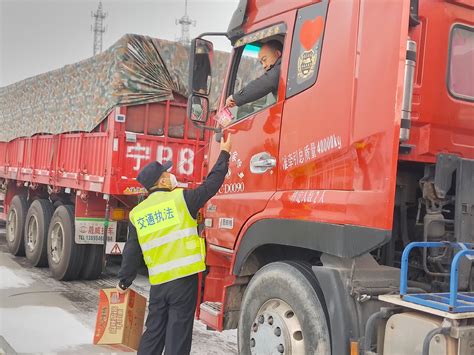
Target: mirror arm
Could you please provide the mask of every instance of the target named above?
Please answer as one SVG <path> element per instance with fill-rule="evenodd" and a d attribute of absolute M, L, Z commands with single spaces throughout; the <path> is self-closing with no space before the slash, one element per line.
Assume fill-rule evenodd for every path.
<path fill-rule="evenodd" d="M 218 127 L 207 126 L 205 125 L 200 125 L 196 122 L 191 120 L 191 121 L 195 127 L 199 129 L 204 130 L 204 129 L 212 131 L 216 133 L 220 133 L 222 132 L 222 128 Z"/>
<path fill-rule="evenodd" d="M 205 32 L 196 37 L 197 38 L 201 38 L 205 36 L 224 36 L 228 38 L 228 34 L 225 32 Z"/>

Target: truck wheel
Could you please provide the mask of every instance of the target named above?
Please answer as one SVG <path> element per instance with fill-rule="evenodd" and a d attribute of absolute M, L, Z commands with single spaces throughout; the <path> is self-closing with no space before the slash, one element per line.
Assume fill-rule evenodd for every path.
<path fill-rule="evenodd" d="M 47 252 L 46 243 L 50 221 L 53 214 L 53 207 L 50 201 L 45 199 L 37 199 L 31 204 L 26 217 L 24 239 L 26 257 L 33 266 L 47 266 Z"/>
<path fill-rule="evenodd" d="M 302 263 L 287 261 L 289 262 L 276 262 L 266 265 L 256 273 L 250 282 L 243 297 L 238 328 L 238 345 L 240 354 L 285 354 L 289 355 L 310 354 L 325 355 L 330 353 L 330 338 L 325 307 L 321 291 L 310 267 Z"/>
<path fill-rule="evenodd" d="M 10 253 L 16 256 L 23 256 L 25 255 L 23 234 L 28 207 L 27 201 L 25 195 L 15 195 L 12 200 L 10 204 L 7 218 L 6 229 L 6 237 L 7 243 Z"/>
<path fill-rule="evenodd" d="M 103 245 L 86 245 L 85 252 L 84 263 L 80 273 L 79 278 L 87 280 L 94 280 L 99 278 L 101 274 L 103 269 L 104 259 L 104 249 Z"/>
<path fill-rule="evenodd" d="M 76 244 L 75 239 L 74 211 L 72 206 L 68 205 L 62 205 L 57 208 L 54 213 L 48 230 L 47 249 L 49 267 L 55 279 L 64 281 L 77 279 L 82 266 L 84 257 L 84 245 Z"/>

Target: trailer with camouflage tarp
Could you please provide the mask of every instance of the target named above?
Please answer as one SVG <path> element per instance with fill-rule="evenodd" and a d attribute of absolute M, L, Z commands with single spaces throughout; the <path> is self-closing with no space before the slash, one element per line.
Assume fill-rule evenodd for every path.
<path fill-rule="evenodd" d="M 200 183 L 205 172 L 204 151 L 208 136 L 186 121 L 186 104 L 189 55 L 187 47 L 177 43 L 135 35 L 125 35 L 106 51 L 89 59 L 0 88 L 0 180 L 5 194 L 4 208 L 7 225 L 7 241 L 10 252 L 15 255 L 25 255 L 34 267 L 48 265 L 54 277 L 61 280 L 96 279 L 101 273 L 105 254 L 121 254 L 127 235 L 128 211 L 136 205 L 140 196 L 145 192 L 135 179 L 139 170 L 150 161 L 173 161 L 173 170 L 183 188 Z M 212 63 L 214 82 L 219 83 L 227 66 L 228 53 L 216 52 Z M 211 106 L 216 105 L 221 87 L 217 84 L 212 89 Z"/>

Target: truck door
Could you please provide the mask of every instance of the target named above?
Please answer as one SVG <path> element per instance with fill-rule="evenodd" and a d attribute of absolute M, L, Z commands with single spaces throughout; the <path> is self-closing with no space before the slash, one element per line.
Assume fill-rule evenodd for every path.
<path fill-rule="evenodd" d="M 405 61 L 411 53 L 407 53 L 408 27 L 410 1 L 331 1 L 312 4 L 298 10 L 290 56 L 286 97 L 281 125 L 281 137 L 278 191 L 266 209 L 274 208 L 275 215 L 299 220 L 291 225 L 295 236 L 300 234 L 311 240 L 304 242 L 323 252 L 345 257 L 360 254 L 374 248 L 387 240 L 391 234 L 393 215 L 403 95 L 410 85 L 404 86 Z M 312 233 L 304 233 L 307 220 L 311 223 Z M 319 30 L 306 31 L 313 26 Z M 277 231 L 271 235 L 277 239 Z"/>
<path fill-rule="evenodd" d="M 264 74 L 263 68 L 258 59 L 258 54 L 262 44 L 270 40 L 276 40 L 283 44 L 278 92 L 269 94 L 255 101 L 230 109 L 235 117 L 226 130 L 232 133 L 232 148 L 228 174 L 219 192 L 206 207 L 206 217 L 212 218 L 212 226 L 207 227 L 207 239 L 208 243 L 232 249 L 240 229 L 249 218 L 264 209 L 268 201 L 276 191 L 278 154 L 279 150 L 281 117 L 285 93 L 285 80 L 290 40 L 284 36 L 286 32 L 291 33 L 295 13 L 277 19 L 276 25 L 273 19 L 273 25 L 263 27 L 238 40 L 235 45 L 233 59 L 224 97 L 222 98 L 221 107 L 224 105 L 226 97 L 241 90 L 251 81 Z M 215 162 L 219 153 L 218 143 L 212 138 L 210 162 Z"/>

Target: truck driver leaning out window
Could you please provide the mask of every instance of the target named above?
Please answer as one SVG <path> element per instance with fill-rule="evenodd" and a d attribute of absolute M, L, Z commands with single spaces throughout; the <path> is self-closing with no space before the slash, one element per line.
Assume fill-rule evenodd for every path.
<path fill-rule="evenodd" d="M 221 140 L 221 153 L 216 163 L 204 182 L 197 189 L 187 190 L 176 188 L 177 181 L 175 176 L 167 171 L 171 166 L 170 162 L 162 164 L 153 162 L 144 167 L 136 178 L 150 193 L 147 199 L 140 203 L 130 212 L 129 237 L 124 248 L 121 267 L 118 276 L 119 280 L 117 288 L 120 293 L 124 293 L 136 277 L 138 268 L 145 262 L 148 269 L 149 279 L 151 285 L 149 299 L 149 311 L 146 323 L 146 329 L 141 339 L 138 351 L 138 355 L 161 355 L 164 349 L 166 355 L 188 355 L 191 349 L 194 314 L 196 308 L 198 291 L 198 273 L 205 270 L 205 249 L 204 240 L 198 235 L 196 218 L 198 211 L 212 197 L 217 193 L 223 182 L 228 171 L 229 153 L 231 149 L 231 138 L 229 133 L 227 140 Z"/>
<path fill-rule="evenodd" d="M 258 58 L 265 72 L 265 73 L 256 79 L 250 82 L 243 88 L 239 91 L 229 96 L 226 101 L 226 106 L 228 107 L 241 106 L 259 99 L 272 92 L 276 99 L 280 74 L 281 58 L 283 46 L 281 42 L 277 40 L 270 40 L 262 45 L 258 54 Z"/>

